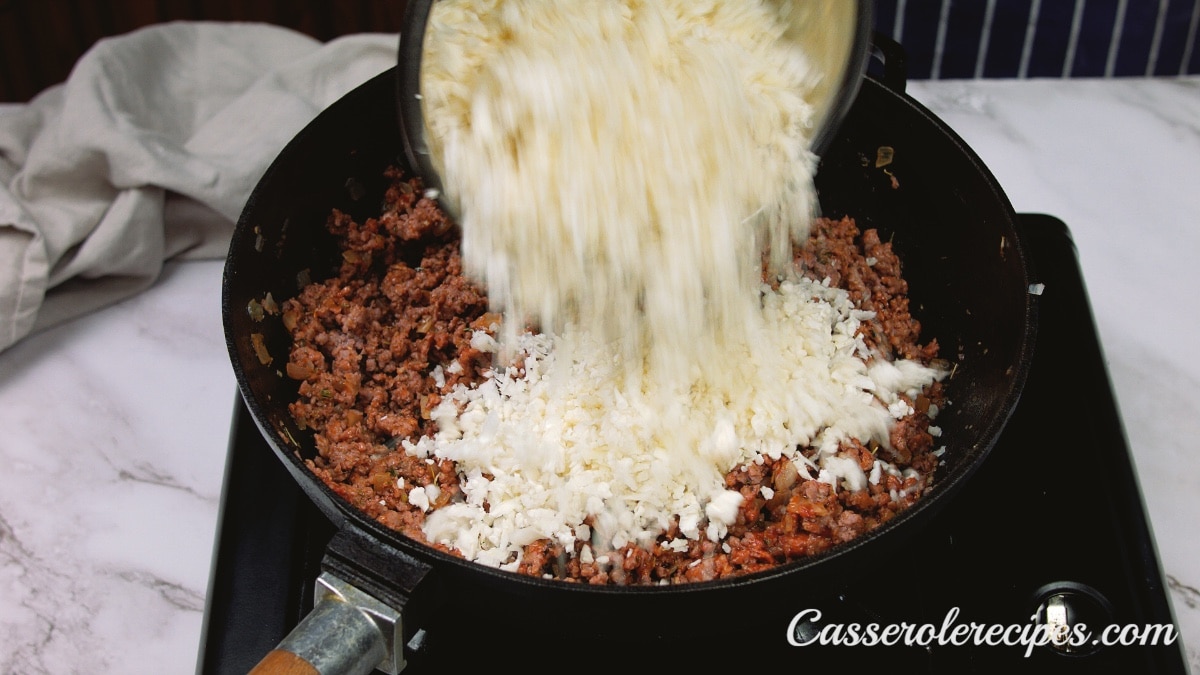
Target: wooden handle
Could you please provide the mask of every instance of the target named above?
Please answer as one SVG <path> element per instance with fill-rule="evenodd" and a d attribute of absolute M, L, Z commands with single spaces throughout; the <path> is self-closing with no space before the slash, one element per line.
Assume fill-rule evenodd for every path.
<path fill-rule="evenodd" d="M 301 657 L 291 652 L 279 649 L 275 649 L 269 653 L 250 671 L 249 675 L 320 675 L 319 671 L 312 665 Z"/>

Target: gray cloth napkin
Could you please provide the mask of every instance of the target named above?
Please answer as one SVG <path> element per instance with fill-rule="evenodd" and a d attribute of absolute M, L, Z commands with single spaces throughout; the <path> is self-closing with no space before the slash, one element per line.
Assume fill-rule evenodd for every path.
<path fill-rule="evenodd" d="M 124 298 L 151 285 L 167 259 L 224 257 L 235 220 L 256 182 L 284 145 L 312 118 L 351 89 L 395 64 L 398 37 L 385 34 L 355 34 L 326 43 L 273 25 L 243 23 L 178 22 L 158 25 L 99 42 L 81 58 L 66 81 L 45 91 L 27 104 L 0 104 L 0 351 L 37 331 Z"/>

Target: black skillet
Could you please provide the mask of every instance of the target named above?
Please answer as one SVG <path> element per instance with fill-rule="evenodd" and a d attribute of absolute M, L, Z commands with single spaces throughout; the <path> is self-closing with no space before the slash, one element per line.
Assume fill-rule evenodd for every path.
<path fill-rule="evenodd" d="M 946 383 L 950 403 L 938 418 L 947 450 L 933 487 L 917 505 L 876 530 L 823 554 L 739 578 L 665 587 L 593 587 L 508 573 L 436 552 L 369 519 L 315 478 L 303 463 L 316 452 L 311 434 L 296 427 L 286 407 L 296 396 L 296 383 L 283 374 L 291 342 L 277 315 L 256 319 L 246 308 L 269 294 L 279 303 L 296 293 L 301 278 L 319 279 L 336 269 L 338 252 L 323 223 L 334 206 L 362 219 L 378 212 L 385 185 L 382 169 L 392 163 L 407 166 L 397 128 L 394 71 L 383 72 L 324 111 L 281 152 L 250 196 L 233 236 L 223 279 L 223 319 L 228 349 L 242 397 L 260 430 L 291 475 L 339 531 L 327 550 L 317 609 L 260 667 L 262 673 L 316 644 L 329 666 L 303 672 L 396 672 L 404 666 L 405 645 L 421 639 L 428 617 L 461 610 L 464 617 L 494 616 L 495 620 L 528 622 L 531 637 L 574 635 L 719 637 L 711 608 L 735 606 L 752 613 L 801 588 L 817 591 L 847 574 L 886 573 L 886 559 L 936 511 L 949 505 L 987 455 L 1015 407 L 1028 370 L 1035 335 L 1036 295 L 1013 208 L 988 169 L 952 130 L 904 92 L 902 52 L 892 51 L 883 61 L 886 73 L 867 76 L 838 134 L 823 156 L 818 176 L 821 205 L 826 216 L 852 215 L 862 228 L 877 227 L 902 258 L 914 312 L 923 324 L 923 338 L 935 337 L 956 370 Z"/>

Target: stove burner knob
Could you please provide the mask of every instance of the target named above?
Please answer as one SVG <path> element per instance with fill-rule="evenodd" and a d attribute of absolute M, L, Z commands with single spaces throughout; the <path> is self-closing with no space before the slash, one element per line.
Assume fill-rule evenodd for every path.
<path fill-rule="evenodd" d="M 1092 638 L 1080 639 L 1086 628 L 1086 635 L 1092 636 L 1112 622 L 1113 611 L 1110 603 L 1103 595 L 1090 586 L 1072 582 L 1058 582 L 1041 587 L 1036 594 L 1036 609 L 1033 620 L 1038 624 L 1046 626 L 1051 637 L 1046 647 L 1059 654 L 1071 656 L 1088 656 L 1100 650 L 1101 646 Z"/>

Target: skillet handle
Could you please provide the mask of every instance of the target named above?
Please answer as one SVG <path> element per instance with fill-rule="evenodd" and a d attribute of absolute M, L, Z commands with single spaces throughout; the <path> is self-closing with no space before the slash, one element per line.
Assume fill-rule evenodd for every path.
<path fill-rule="evenodd" d="M 880 66 L 875 69 L 868 68 L 884 86 L 896 93 L 901 94 L 905 92 L 907 81 L 907 69 L 906 54 L 902 45 L 888 36 L 877 31 L 873 33 L 870 48 L 870 54 Z"/>
<path fill-rule="evenodd" d="M 407 666 L 405 649 L 418 635 L 431 608 L 445 594 L 431 566 L 394 547 L 355 525 L 347 524 L 335 533 L 327 545 L 320 575 L 316 580 L 312 611 L 251 671 L 251 675 L 365 675 L 377 670 L 390 675 L 397 675 Z"/>
<path fill-rule="evenodd" d="M 318 598 L 314 607 L 288 635 L 250 671 L 250 675 L 367 675 L 378 669 L 394 675 L 404 669 L 402 620 L 399 612 L 327 572 L 318 579 Z"/>

